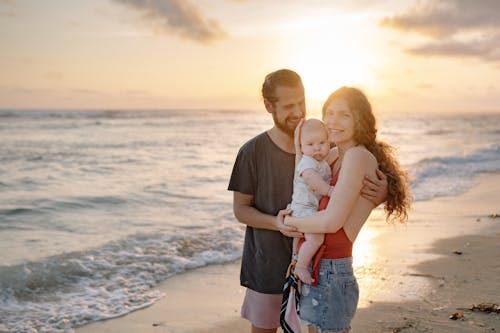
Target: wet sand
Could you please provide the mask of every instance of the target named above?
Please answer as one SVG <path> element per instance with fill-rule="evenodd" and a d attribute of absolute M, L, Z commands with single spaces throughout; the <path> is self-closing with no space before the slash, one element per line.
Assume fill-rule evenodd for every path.
<path fill-rule="evenodd" d="M 476 179 L 478 184 L 463 195 L 415 203 L 408 224 L 392 226 L 386 224 L 380 211 L 374 212 L 356 241 L 354 251 L 354 265 L 361 291 L 359 307 L 353 322 L 353 332 L 500 332 L 500 315 L 468 310 L 474 305 L 485 302 L 500 304 L 500 218 L 493 216 L 500 213 L 500 174 L 487 174 Z M 229 264 L 206 267 L 176 276 L 162 283 L 159 288 L 166 296 L 151 306 L 119 318 L 90 324 L 77 329 L 76 333 L 103 332 L 173 332 L 177 333 L 196 332 L 249 332 L 249 324 L 238 316 L 244 291 L 239 285 L 239 261 Z M 455 320 L 449 318 L 453 313 L 463 313 L 463 318 Z"/>

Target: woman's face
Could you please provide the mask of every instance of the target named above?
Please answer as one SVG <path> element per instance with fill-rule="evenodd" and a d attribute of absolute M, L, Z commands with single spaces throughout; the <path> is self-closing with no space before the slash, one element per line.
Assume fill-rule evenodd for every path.
<path fill-rule="evenodd" d="M 344 143 L 349 142 L 354 140 L 354 119 L 353 114 L 347 103 L 344 99 L 333 99 L 327 107 L 323 119 L 329 131 L 329 140 L 337 145 Z"/>

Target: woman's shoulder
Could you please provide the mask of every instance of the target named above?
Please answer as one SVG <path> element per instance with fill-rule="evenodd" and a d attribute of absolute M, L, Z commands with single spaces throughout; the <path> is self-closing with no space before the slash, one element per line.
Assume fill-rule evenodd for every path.
<path fill-rule="evenodd" d="M 368 163 L 366 164 L 372 163 L 377 164 L 377 161 L 375 157 L 365 146 L 360 145 L 349 148 L 346 152 L 344 159 L 348 158 L 349 159 L 354 161 L 358 163 Z"/>

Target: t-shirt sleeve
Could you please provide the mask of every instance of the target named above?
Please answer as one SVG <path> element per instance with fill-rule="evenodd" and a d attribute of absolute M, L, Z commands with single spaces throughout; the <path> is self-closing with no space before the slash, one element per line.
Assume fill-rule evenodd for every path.
<path fill-rule="evenodd" d="M 247 144 L 242 147 L 238 153 L 236 160 L 234 164 L 231 176 L 229 183 L 228 190 L 240 192 L 244 194 L 255 195 L 256 177 L 256 168 L 254 156 L 254 150 L 251 145 L 247 143 Z"/>
<path fill-rule="evenodd" d="M 312 169 L 316 171 L 318 171 L 318 163 L 315 159 L 305 155 L 303 155 L 297 166 L 297 170 L 299 175 L 303 175 L 301 174 L 307 169 Z"/>

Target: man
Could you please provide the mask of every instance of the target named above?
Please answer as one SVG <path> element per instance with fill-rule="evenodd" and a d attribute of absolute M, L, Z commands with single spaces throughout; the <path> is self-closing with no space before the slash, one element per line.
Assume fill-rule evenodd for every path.
<path fill-rule="evenodd" d="M 284 279 L 292 253 L 292 237 L 303 236 L 294 228 L 283 224 L 283 216 L 290 213 L 286 208 L 292 197 L 295 160 L 294 131 L 299 122 L 306 116 L 305 95 L 301 78 L 296 72 L 286 69 L 281 69 L 267 75 L 262 87 L 262 92 L 265 108 L 273 117 L 274 125 L 271 129 L 254 137 L 242 146 L 236 159 L 228 188 L 233 192 L 233 210 L 238 221 L 247 225 L 244 243 L 240 280 L 241 285 L 247 288 L 241 312 L 242 317 L 250 321 L 252 326 L 251 333 L 274 333 L 279 326 L 280 310 Z M 383 175 L 381 180 L 370 180 L 363 190 L 363 195 L 376 204 L 383 202 L 387 194 L 387 184 Z"/>

